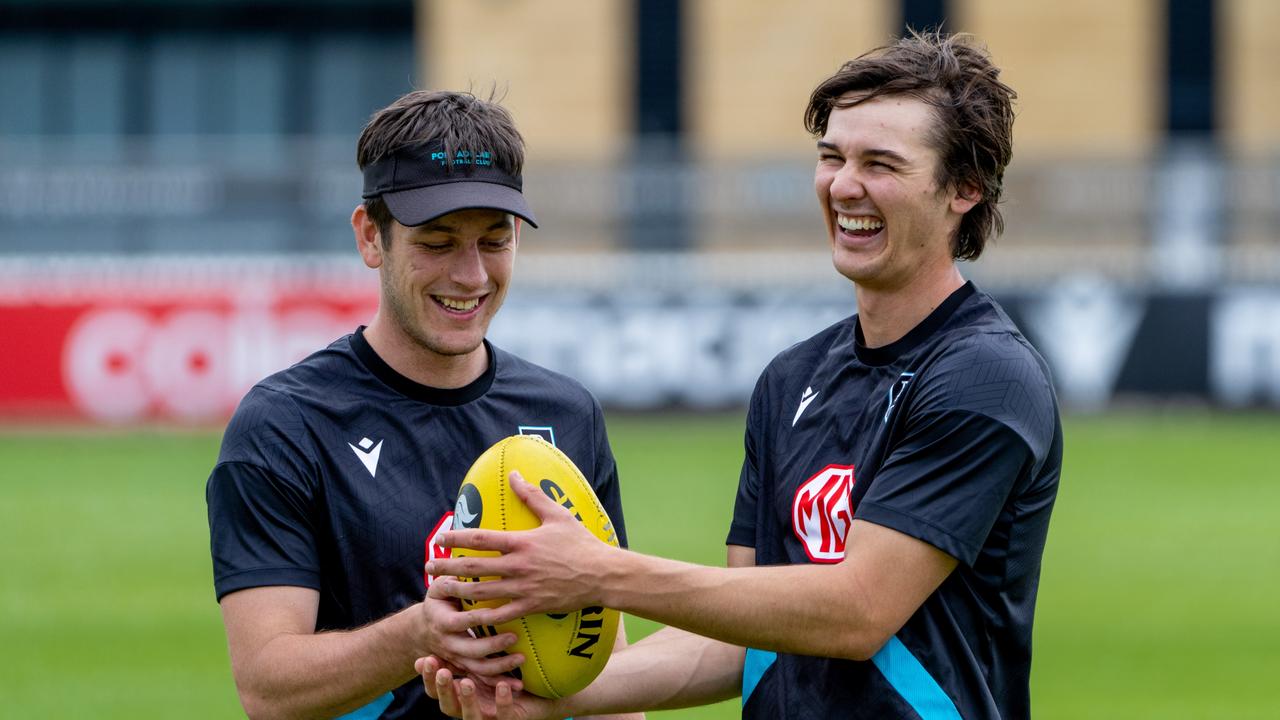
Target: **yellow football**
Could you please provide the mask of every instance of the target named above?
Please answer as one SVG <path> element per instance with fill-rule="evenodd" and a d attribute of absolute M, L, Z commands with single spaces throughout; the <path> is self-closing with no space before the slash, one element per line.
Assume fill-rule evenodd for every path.
<path fill-rule="evenodd" d="M 541 524 L 536 515 L 511 491 L 507 476 L 516 469 L 527 482 L 570 511 L 599 539 L 616 547 L 618 543 L 610 518 L 581 472 L 565 454 L 539 436 L 516 435 L 503 439 L 482 454 L 468 471 L 461 485 L 455 509 L 453 527 L 511 531 L 533 529 Z M 507 652 L 521 652 L 526 660 L 513 674 L 522 679 L 526 691 L 547 698 L 565 697 L 583 689 L 601 672 L 613 648 L 619 621 L 618 611 L 602 607 L 586 607 L 573 612 L 527 616 L 501 625 L 473 628 L 477 635 L 489 636 L 512 631 L 519 639 Z M 507 600 L 463 601 L 464 608 L 497 607 Z M 453 557 L 497 555 L 493 552 L 454 548 Z M 464 581 L 481 581 L 489 578 L 463 577 Z"/>

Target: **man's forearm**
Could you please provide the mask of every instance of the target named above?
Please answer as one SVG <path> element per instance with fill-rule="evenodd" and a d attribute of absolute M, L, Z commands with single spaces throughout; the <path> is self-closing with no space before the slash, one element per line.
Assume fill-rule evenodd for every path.
<path fill-rule="evenodd" d="M 834 566 L 804 565 L 743 568 L 713 568 L 629 552 L 619 554 L 600 577 L 601 602 L 608 606 L 737 646 L 796 653 L 863 659 L 884 641 L 873 639 L 859 591 Z"/>
<path fill-rule="evenodd" d="M 442 545 L 496 551 L 494 557 L 468 556 L 431 560 L 427 571 L 439 576 L 494 577 L 498 579 L 474 584 L 446 578 L 440 582 L 440 593 L 468 600 L 509 598 L 507 605 L 470 611 L 471 624 L 496 624 L 536 612 L 556 612 L 592 605 L 603 605 L 735 645 L 790 653 L 865 660 L 873 656 L 953 571 L 956 559 L 926 542 L 893 529 L 855 519 L 846 536 L 847 555 L 838 563 L 715 568 L 653 557 L 614 548 L 599 542 L 562 508 L 525 483 L 515 482 L 512 489 L 539 514 L 543 524 L 536 529 L 511 533 L 480 530 L 457 530 L 442 534 Z"/>
<path fill-rule="evenodd" d="M 278 718 L 340 715 L 365 705 L 416 676 L 413 666 L 414 660 L 424 653 L 422 648 L 414 648 L 408 639 L 414 636 L 410 628 L 414 606 L 357 630 L 304 634 L 282 634 L 265 643 L 254 656 L 245 660 L 245 667 L 234 667 L 238 688 L 247 714 L 253 718 Z"/>
<path fill-rule="evenodd" d="M 722 568 L 713 568 L 610 549 L 592 559 L 601 602 L 607 606 L 741 646 L 790 653 L 865 660 L 873 656 L 952 572 L 957 560 L 921 540 L 870 523 L 855 521 L 848 535 L 849 554 L 839 563 Z"/>
<path fill-rule="evenodd" d="M 584 691 L 568 699 L 566 710 L 574 715 L 630 712 L 634 711 L 672 709 L 706 704 L 733 697 L 740 692 L 744 649 L 674 628 L 666 628 L 614 654 L 599 678 Z"/>

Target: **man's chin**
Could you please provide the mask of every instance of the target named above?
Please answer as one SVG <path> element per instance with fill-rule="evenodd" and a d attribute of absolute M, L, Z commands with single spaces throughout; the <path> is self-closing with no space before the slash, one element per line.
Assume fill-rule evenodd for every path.
<path fill-rule="evenodd" d="M 448 345 L 440 346 L 433 349 L 436 354 L 445 357 L 464 357 L 472 354 L 478 351 L 481 347 L 481 343 L 477 343 L 473 345 L 461 346 Z"/>
<path fill-rule="evenodd" d="M 875 269 L 866 262 L 858 262 L 837 250 L 833 254 L 832 262 L 836 271 L 845 278 L 855 283 L 862 283 L 874 279 L 876 274 Z"/>
<path fill-rule="evenodd" d="M 441 357 L 460 357 L 469 355 L 480 349 L 483 343 L 483 335 L 475 337 L 457 338 L 427 337 L 417 337 L 417 343 L 421 348 Z"/>

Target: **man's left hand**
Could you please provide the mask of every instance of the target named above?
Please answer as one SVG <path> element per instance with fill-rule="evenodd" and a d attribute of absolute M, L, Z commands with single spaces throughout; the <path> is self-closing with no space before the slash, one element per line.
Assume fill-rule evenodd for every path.
<path fill-rule="evenodd" d="M 415 661 L 415 669 L 422 677 L 426 694 L 439 703 L 441 711 L 448 716 L 468 720 L 542 720 L 563 717 L 567 714 L 558 710 L 555 702 L 521 692 L 504 679 L 492 683 L 475 681 L 472 677 L 459 677 L 434 657 L 423 657 Z"/>

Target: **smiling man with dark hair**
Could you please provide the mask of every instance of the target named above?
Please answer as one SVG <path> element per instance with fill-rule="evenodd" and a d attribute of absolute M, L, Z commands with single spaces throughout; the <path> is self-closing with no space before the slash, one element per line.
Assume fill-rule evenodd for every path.
<path fill-rule="evenodd" d="M 912 35 L 847 63 L 813 92 L 805 123 L 818 142 L 814 186 L 836 270 L 855 285 L 857 313 L 781 353 L 761 375 L 751 399 L 736 507 L 727 540 L 729 568 L 704 567 L 608 548 L 577 527 L 562 509 L 513 482 L 515 490 L 544 519 L 541 528 L 514 534 L 469 530 L 446 533 L 446 545 L 500 551 L 500 557 L 433 560 L 434 573 L 500 578 L 480 583 L 442 582 L 444 592 L 468 599 L 512 598 L 506 606 L 469 612 L 474 624 L 492 624 L 527 614 L 602 604 L 673 626 L 615 654 L 598 680 L 579 695 L 553 704 L 453 675 L 429 657 L 420 662 L 427 688 L 451 714 L 508 718 L 557 717 L 583 711 L 680 707 L 742 694 L 744 718 L 996 719 L 1029 717 L 1032 622 L 1041 560 L 1062 461 L 1061 426 L 1047 366 L 994 300 L 962 277 L 957 260 L 976 258 L 1001 222 L 996 206 L 1011 153 L 1013 96 L 985 51 L 962 36 Z"/>
<path fill-rule="evenodd" d="M 423 566 L 437 550 L 435 535 L 450 528 L 460 481 L 475 458 L 498 440 L 533 427 L 553 430 L 556 444 L 584 471 L 625 543 L 617 474 L 598 403 L 580 384 L 502 351 L 484 338 L 507 293 L 523 224 L 535 224 L 522 192 L 523 143 L 506 109 L 466 93 L 414 91 L 375 114 L 359 138 L 357 159 L 364 176 L 363 200 L 350 219 L 363 263 L 380 273 L 380 305 L 371 322 L 297 364 L 258 383 L 244 398 L 227 428 L 207 489 L 215 588 L 222 610 L 235 680 L 244 709 L 252 717 L 438 718 L 437 704 L 425 698 L 414 668 L 415 658 L 432 653 L 461 671 L 494 676 L 519 666 L 521 655 L 496 656 L 515 636 L 473 637 L 455 601 L 429 592 Z"/>

